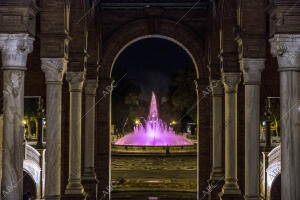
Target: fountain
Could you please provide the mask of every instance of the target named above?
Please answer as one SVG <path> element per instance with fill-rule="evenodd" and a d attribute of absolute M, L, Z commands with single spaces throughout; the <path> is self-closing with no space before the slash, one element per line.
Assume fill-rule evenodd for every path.
<path fill-rule="evenodd" d="M 152 91 L 152 95 L 149 114 L 147 120 L 145 120 L 145 125 L 138 123 L 134 128 L 133 132 L 126 135 L 115 142 L 115 145 L 144 146 L 188 146 L 193 145 L 193 142 L 184 136 L 176 134 L 172 127 L 169 126 L 161 120 L 158 116 L 157 103 L 155 94 Z"/>

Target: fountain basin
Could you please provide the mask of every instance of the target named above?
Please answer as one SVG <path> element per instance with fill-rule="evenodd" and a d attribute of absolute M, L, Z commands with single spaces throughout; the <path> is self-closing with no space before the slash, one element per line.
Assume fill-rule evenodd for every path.
<path fill-rule="evenodd" d="M 160 155 L 196 155 L 197 153 L 197 144 L 190 145 L 162 146 L 147 146 L 127 145 L 118 145 L 112 144 L 111 149 L 111 153 L 114 155 L 132 155 L 137 154 L 141 155 L 142 154 L 147 155 L 151 154 L 151 155 L 155 154 Z"/>

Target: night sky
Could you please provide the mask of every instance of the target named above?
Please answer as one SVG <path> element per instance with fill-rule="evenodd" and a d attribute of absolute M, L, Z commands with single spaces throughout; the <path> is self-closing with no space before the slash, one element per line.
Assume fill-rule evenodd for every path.
<path fill-rule="evenodd" d="M 142 89 L 142 95 L 145 100 L 150 98 L 151 92 L 154 91 L 159 97 L 165 96 L 168 90 L 173 74 L 180 72 L 187 68 L 194 68 L 193 62 L 188 54 L 178 45 L 168 40 L 159 38 L 147 38 L 136 42 L 127 47 L 120 55 L 117 59 L 113 71 L 113 77 L 115 77 L 116 81 L 127 72 L 127 75 L 123 78 L 135 79 Z"/>

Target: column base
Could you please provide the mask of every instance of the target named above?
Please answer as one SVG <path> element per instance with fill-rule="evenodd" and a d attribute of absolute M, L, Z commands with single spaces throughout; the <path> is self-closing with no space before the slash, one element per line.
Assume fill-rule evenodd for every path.
<path fill-rule="evenodd" d="M 239 188 L 238 184 L 236 179 L 228 179 L 225 183 L 222 189 L 222 191 L 219 195 L 220 199 L 223 200 L 242 200 L 244 199 Z"/>
<path fill-rule="evenodd" d="M 224 180 L 221 179 L 217 180 L 208 180 L 208 182 L 209 186 L 207 186 L 212 188 L 210 195 L 210 197 L 211 195 L 210 200 L 219 200 L 219 194 L 222 190 L 222 188 L 224 184 Z M 223 177 L 224 176 L 220 177 L 223 178 Z"/>
<path fill-rule="evenodd" d="M 84 194 L 84 189 L 81 183 L 82 182 L 77 180 L 74 182 L 69 182 L 66 188 L 65 193 L 67 195 L 72 194 L 70 195 L 74 194 L 79 195 Z"/>
<path fill-rule="evenodd" d="M 47 200 L 60 200 L 61 199 L 60 195 L 54 195 L 50 196 L 44 196 L 44 198 L 42 199 Z"/>
<path fill-rule="evenodd" d="M 244 196 L 245 200 L 260 200 L 262 199 L 258 196 L 245 196 L 245 198 Z"/>
<path fill-rule="evenodd" d="M 93 200 L 97 199 L 98 180 L 94 177 L 84 177 L 82 178 L 82 182 L 85 192 L 88 194 L 87 199 L 88 200 Z"/>
<path fill-rule="evenodd" d="M 82 194 L 67 194 L 63 195 L 62 200 L 86 200 L 87 198 L 87 194 L 85 192 Z"/>
<path fill-rule="evenodd" d="M 219 199 L 222 200 L 244 200 L 243 196 L 240 194 L 223 194 L 222 191 L 219 195 Z"/>

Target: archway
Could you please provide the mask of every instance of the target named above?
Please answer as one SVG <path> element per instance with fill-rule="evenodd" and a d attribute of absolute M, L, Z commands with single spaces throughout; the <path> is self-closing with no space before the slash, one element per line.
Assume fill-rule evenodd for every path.
<path fill-rule="evenodd" d="M 25 159 L 23 162 L 23 170 L 25 174 L 27 177 L 28 182 L 26 185 L 26 187 L 31 190 L 28 191 L 31 192 L 34 190 L 29 188 L 35 187 L 35 192 L 34 194 L 36 198 L 42 198 L 42 187 L 43 185 L 41 177 L 40 157 L 41 156 L 39 152 L 36 149 L 29 145 L 26 145 L 25 154 Z M 28 192 L 24 189 L 23 191 L 24 193 Z M 33 181 L 33 185 L 31 181 L 31 179 Z M 25 183 L 25 178 L 24 181 Z"/>
<path fill-rule="evenodd" d="M 275 178 L 271 187 L 270 198 L 270 200 L 281 200 L 281 174 L 279 175 Z"/>
<path fill-rule="evenodd" d="M 111 76 L 115 61 L 123 50 L 131 44 L 135 42 L 146 38 L 153 37 L 165 39 L 174 42 L 185 50 L 190 56 L 194 64 L 196 73 L 197 95 L 196 107 L 198 115 L 197 122 L 197 134 L 198 138 L 197 159 L 197 183 L 198 196 L 202 194 L 200 191 L 204 190 L 207 185 L 207 180 L 209 177 L 210 170 L 208 164 L 199 167 L 200 160 L 205 163 L 209 163 L 210 156 L 209 152 L 210 148 L 210 138 L 206 136 L 210 129 L 210 101 L 204 99 L 206 105 L 201 107 L 199 105 L 199 100 L 202 96 L 201 91 L 209 87 L 208 74 L 208 70 L 205 66 L 204 61 L 204 52 L 203 54 L 204 45 L 201 38 L 185 27 L 169 20 L 161 19 L 156 19 L 153 27 L 146 18 L 131 23 L 124 26 L 119 30 L 109 39 L 107 43 L 103 45 L 102 68 L 100 68 L 100 73 L 98 93 L 98 112 L 97 123 L 99 132 L 96 137 L 97 149 L 98 158 L 99 161 L 96 160 L 96 169 L 98 177 L 102 177 L 103 182 L 99 187 L 99 191 L 105 191 L 111 183 L 110 158 L 110 138 L 109 134 L 111 129 L 111 93 L 108 98 L 104 98 L 103 92 L 107 92 L 107 86 L 111 87 Z"/>
<path fill-rule="evenodd" d="M 37 197 L 37 190 L 36 185 L 34 180 L 28 172 L 24 171 L 23 172 L 23 195 L 26 194 L 30 194 L 30 195 L 32 199 L 36 199 Z"/>
<path fill-rule="evenodd" d="M 175 151 L 174 143 L 169 143 L 170 155 L 167 154 L 165 147 L 159 147 L 158 140 L 145 139 L 146 132 L 142 129 L 140 133 L 142 137 L 130 142 L 136 142 L 138 146 L 133 147 L 122 144 L 114 145 L 114 142 L 123 140 L 126 137 L 130 136 L 133 131 L 133 127 L 143 126 L 147 127 L 146 123 L 150 125 L 148 113 L 151 98 L 156 97 L 157 118 L 161 120 L 159 123 L 166 125 L 173 129 L 177 134 L 184 133 L 191 139 L 197 140 L 196 134 L 187 133 L 186 128 L 187 123 L 196 122 L 196 109 L 191 106 L 196 103 L 195 86 L 193 80 L 197 79 L 194 64 L 190 56 L 178 45 L 174 42 L 161 37 L 146 37 L 132 43 L 126 48 L 122 52 L 115 63 L 112 77 L 119 83 L 112 93 L 112 130 L 111 134 L 112 140 L 111 173 L 111 180 L 114 188 L 112 199 L 122 196 L 127 195 L 129 199 L 141 198 L 145 194 L 144 198 L 151 197 L 160 197 L 167 196 L 171 199 L 181 196 L 182 198 L 195 199 L 197 188 L 197 168 L 196 145 L 181 147 L 180 153 Z M 165 137 L 168 132 L 158 132 Z M 189 152 L 181 155 L 183 151 L 187 151 L 189 147 Z M 144 142 L 149 144 L 147 147 L 143 146 Z M 160 142 L 171 142 L 165 140 Z M 158 133 L 157 138 L 161 138 Z M 118 81 L 123 77 L 122 81 Z"/>
<path fill-rule="evenodd" d="M 272 192 L 274 193 L 273 195 L 277 196 L 278 192 L 278 190 L 276 193 L 276 189 L 281 189 L 280 188 L 280 184 L 281 185 L 280 181 L 281 177 L 281 146 L 276 146 L 268 155 L 268 160 L 267 177 L 267 199 L 271 199 L 272 197 Z M 273 188 L 273 186 L 275 182 L 276 180 L 277 182 Z M 278 184 L 279 184 L 279 188 L 278 188 Z"/>

